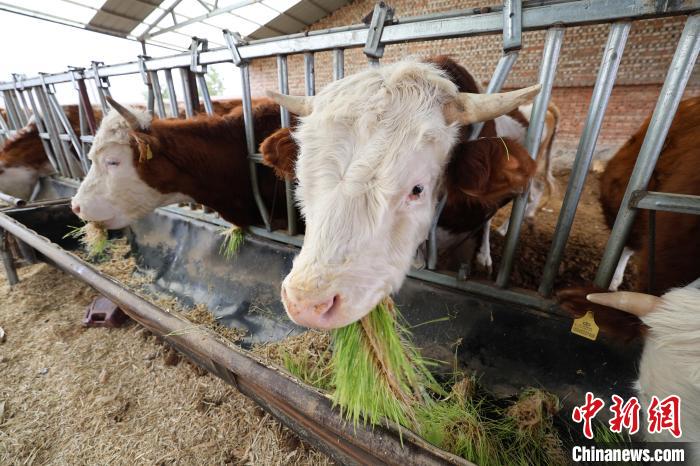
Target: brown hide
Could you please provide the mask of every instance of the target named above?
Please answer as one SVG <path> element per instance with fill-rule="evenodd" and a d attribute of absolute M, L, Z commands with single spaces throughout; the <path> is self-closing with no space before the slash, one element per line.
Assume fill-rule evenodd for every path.
<path fill-rule="evenodd" d="M 452 157 L 447 169 L 445 181 L 448 194 L 447 203 L 438 224 L 454 233 L 475 232 L 502 206 L 511 200 L 515 194 L 523 191 L 536 169 L 536 164 L 522 146 L 516 142 L 496 137 L 495 124 L 491 119 L 485 123 L 480 139 L 468 142 L 471 126 L 463 127 L 460 132 L 461 141 L 454 147 Z M 278 177 L 292 179 L 297 155 L 297 147 L 289 129 L 284 128 L 277 131 L 264 141 L 260 148 L 264 163 L 273 168 Z M 458 87 L 461 92 L 480 92 L 476 82 L 466 69 L 448 57 L 442 56 L 427 60 L 442 69 Z M 518 111 L 519 118 L 525 119 Z"/>
<path fill-rule="evenodd" d="M 570 313 L 573 317 L 577 318 L 585 315 L 588 310 L 593 312 L 595 321 L 601 332 L 609 335 L 616 339 L 627 342 L 645 334 L 647 328 L 637 316 L 610 307 L 592 303 L 587 300 L 586 296 L 591 293 L 608 292 L 604 290 L 591 286 L 587 287 L 571 288 L 559 291 L 556 296 L 559 303 L 562 308 Z"/>
<path fill-rule="evenodd" d="M 170 119 L 154 119 L 150 128 L 142 132 L 133 132 L 134 163 L 140 178 L 149 185 L 163 193 L 179 192 L 190 196 L 197 202 L 216 210 L 223 218 L 241 227 L 260 222 L 260 217 L 254 201 L 251 187 L 242 110 L 239 106 L 224 117 L 202 115 L 188 120 Z M 254 121 L 257 144 L 280 126 L 279 107 L 269 100 L 254 107 Z M 275 204 L 273 195 L 283 196 L 283 192 L 277 188 L 277 181 L 272 173 L 267 170 L 260 170 L 259 180 L 262 192 L 269 208 Z M 147 143 L 153 156 L 147 160 L 139 151 L 145 149 Z M 278 200 L 279 209 L 272 214 L 282 216 L 282 201 Z"/>
<path fill-rule="evenodd" d="M 700 276 L 700 217 L 693 215 L 662 212 L 656 212 L 656 242 L 655 253 L 656 277 L 649 289 L 648 270 L 649 247 L 648 242 L 648 211 L 639 211 L 626 245 L 641 254 L 638 283 L 634 286 L 640 291 L 650 291 L 654 294 L 660 294 L 673 287 L 686 285 Z M 696 195 L 700 195 L 700 97 L 695 97 L 681 102 L 665 141 L 663 148 L 647 189 L 651 191 Z M 600 201 L 609 229 L 613 225 L 650 121 L 650 116 L 641 127 L 623 146 L 608 163 L 601 179 Z"/>

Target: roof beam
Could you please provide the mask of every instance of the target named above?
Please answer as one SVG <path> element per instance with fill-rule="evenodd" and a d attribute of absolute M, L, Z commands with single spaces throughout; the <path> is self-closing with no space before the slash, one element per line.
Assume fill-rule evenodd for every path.
<path fill-rule="evenodd" d="M 139 37 L 139 40 L 147 40 L 153 37 L 169 32 L 173 31 L 187 25 L 202 22 L 207 19 L 216 16 L 226 13 L 251 4 L 258 3 L 260 0 L 242 0 L 226 7 L 222 7 L 199 16 L 166 28 L 161 29 L 153 33 L 148 32 L 153 28 L 150 28 Z M 180 2 L 176 2 L 176 4 Z"/>

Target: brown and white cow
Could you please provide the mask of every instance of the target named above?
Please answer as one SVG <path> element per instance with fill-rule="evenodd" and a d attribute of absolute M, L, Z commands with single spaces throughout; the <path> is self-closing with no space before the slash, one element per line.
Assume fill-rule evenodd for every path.
<path fill-rule="evenodd" d="M 416 249 L 425 239 L 433 217 L 438 196 L 448 188 L 450 180 L 446 174 L 453 150 L 460 144 L 486 144 L 492 149 L 505 142 L 499 138 L 466 142 L 462 136 L 466 126 L 479 121 L 487 121 L 509 112 L 528 101 L 539 92 L 539 85 L 509 93 L 488 95 L 461 93 L 447 71 L 433 64 L 415 61 L 403 61 L 394 64 L 368 69 L 330 84 L 314 97 L 292 97 L 271 93 L 274 99 L 302 118 L 293 135 L 300 148 L 295 167 L 297 182 L 296 196 L 306 222 L 306 234 L 303 246 L 282 286 L 282 300 L 291 319 L 302 325 L 328 329 L 344 326 L 363 317 L 384 297 L 400 289 Z M 525 151 L 516 142 L 504 140 L 511 151 Z M 455 188 L 469 197 L 479 191 L 475 190 Z"/>
<path fill-rule="evenodd" d="M 225 219 L 242 227 L 261 221 L 253 197 L 247 153 L 242 108 L 238 107 L 223 116 L 202 115 L 186 120 L 153 118 L 146 110 L 128 109 L 111 100 L 111 104 L 117 111 L 108 112 L 97 133 L 89 155 L 93 163 L 72 202 L 73 209 L 83 220 L 99 222 L 109 229 L 122 228 L 152 212 L 155 208 L 178 202 L 196 202 L 214 209 Z M 257 102 L 253 110 L 256 136 L 259 142 L 280 126 L 279 106 L 268 100 Z M 261 175 L 260 184 L 264 197 L 270 202 L 276 192 L 281 196 L 283 191 L 274 187 L 277 181 L 266 169 Z"/>
<path fill-rule="evenodd" d="M 649 211 L 642 210 L 638 213 L 609 289 L 616 290 L 622 282 L 625 269 L 632 254 L 640 254 L 638 281 L 634 288 L 656 294 L 673 287 L 682 286 L 700 276 L 700 216 L 658 211 L 656 215 L 655 262 L 655 275 L 653 283 L 649 283 Z M 653 191 L 692 195 L 700 195 L 700 96 L 681 101 L 668 133 L 660 155 L 647 189 Z M 640 128 L 618 151 L 608 163 L 600 180 L 600 201 L 608 228 L 612 228 L 650 121 L 650 116 Z"/>

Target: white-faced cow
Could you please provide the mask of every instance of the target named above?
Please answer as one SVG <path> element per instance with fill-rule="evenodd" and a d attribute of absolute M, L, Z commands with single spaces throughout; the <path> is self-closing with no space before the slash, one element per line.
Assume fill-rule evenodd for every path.
<path fill-rule="evenodd" d="M 155 208 L 178 202 L 197 202 L 214 209 L 226 220 L 243 227 L 261 220 L 253 198 L 246 146 L 242 107 L 235 108 L 223 116 L 213 115 L 202 115 L 186 120 L 153 118 L 146 110 L 128 109 L 111 100 L 111 104 L 116 110 L 107 114 L 98 130 L 89 156 L 93 163 L 72 202 L 73 211 L 84 220 L 98 222 L 110 229 L 122 228 L 152 212 Z M 280 126 L 279 106 L 267 100 L 258 102 L 253 109 L 256 135 L 260 141 Z M 280 189 L 275 190 L 276 179 L 266 169 L 260 176 L 263 195 L 269 202 Z"/>
<path fill-rule="evenodd" d="M 303 246 L 282 286 L 282 300 L 291 319 L 302 325 L 327 329 L 340 327 L 362 318 L 384 297 L 399 290 L 418 246 L 425 239 L 433 217 L 438 196 L 444 191 L 449 178 L 445 173 L 454 149 L 461 142 L 460 130 L 471 123 L 490 120 L 507 113 L 527 102 L 540 91 L 538 86 L 507 93 L 490 95 L 461 93 L 446 71 L 433 64 L 414 61 L 403 61 L 394 64 L 368 69 L 330 84 L 314 97 L 293 97 L 270 93 L 276 101 L 301 117 L 294 134 L 299 146 L 299 154 L 295 166 L 297 181 L 296 196 L 306 223 L 306 234 Z M 503 144 L 502 139 L 486 139 L 491 145 Z"/>

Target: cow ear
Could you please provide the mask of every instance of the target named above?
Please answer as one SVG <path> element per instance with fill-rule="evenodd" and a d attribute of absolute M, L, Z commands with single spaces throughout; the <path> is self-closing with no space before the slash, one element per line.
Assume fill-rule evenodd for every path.
<path fill-rule="evenodd" d="M 282 179 L 295 179 L 295 167 L 298 151 L 298 147 L 292 136 L 290 128 L 281 128 L 266 138 L 262 143 L 260 147 L 260 151 L 262 155 L 263 164 L 272 168 L 277 176 Z"/>
<path fill-rule="evenodd" d="M 138 156 L 137 160 L 139 164 L 146 163 L 153 158 L 155 153 L 157 153 L 158 144 L 158 140 L 154 137 L 147 133 L 139 131 L 131 131 L 130 135 L 137 148 Z"/>

